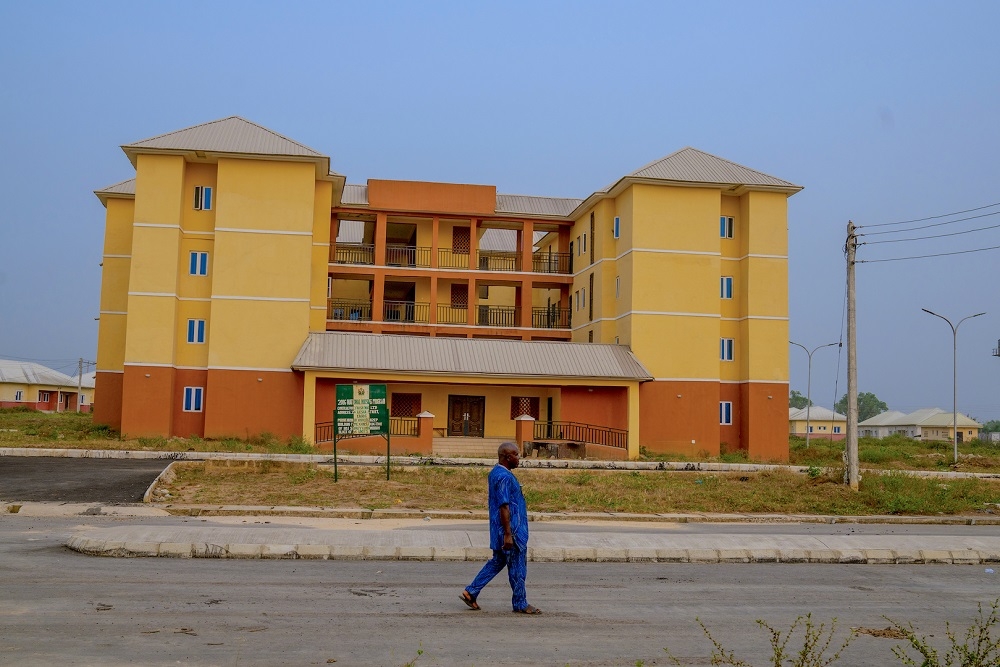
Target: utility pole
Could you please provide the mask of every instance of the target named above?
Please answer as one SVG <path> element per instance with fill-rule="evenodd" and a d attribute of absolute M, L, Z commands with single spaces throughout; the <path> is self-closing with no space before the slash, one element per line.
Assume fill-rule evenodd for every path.
<path fill-rule="evenodd" d="M 82 387 L 83 361 L 81 356 L 78 362 L 78 389 L 76 405 L 76 412 L 81 413 Z"/>
<path fill-rule="evenodd" d="M 847 390 L 848 400 L 846 446 L 845 450 L 846 460 L 845 480 L 852 490 L 859 490 L 858 435 L 857 428 L 858 418 L 857 360 L 856 349 L 856 302 L 855 279 L 855 262 L 857 246 L 857 239 L 853 222 L 849 221 L 847 227 L 847 240 L 845 249 L 847 257 L 847 342 L 848 349 L 847 372 Z"/>

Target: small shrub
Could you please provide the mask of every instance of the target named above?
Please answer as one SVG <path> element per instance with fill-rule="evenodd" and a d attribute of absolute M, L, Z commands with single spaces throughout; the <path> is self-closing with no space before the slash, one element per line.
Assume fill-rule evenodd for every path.
<path fill-rule="evenodd" d="M 289 452 L 307 454 L 313 453 L 314 449 L 312 445 L 301 436 L 292 436 L 287 443 L 287 448 Z"/>
<path fill-rule="evenodd" d="M 820 477 L 823 473 L 822 468 L 814 465 L 810 465 L 807 470 L 807 474 L 810 479 L 816 479 Z"/>
<path fill-rule="evenodd" d="M 991 603 L 989 614 L 984 615 L 982 603 L 978 603 L 978 614 L 972 625 L 968 628 L 961 643 L 946 621 L 946 635 L 949 645 L 942 662 L 936 649 L 930 645 L 926 636 L 918 635 L 910 622 L 904 625 L 887 617 L 893 628 L 902 634 L 909 643 L 909 647 L 902 645 L 893 646 L 892 652 L 904 665 L 916 667 L 940 667 L 940 665 L 962 667 L 994 667 L 1000 664 L 1000 637 L 994 637 L 994 632 L 1000 619 L 998 612 L 1000 605 L 1000 597 Z M 919 662 L 910 656 L 906 648 L 914 649 L 923 659 Z"/>

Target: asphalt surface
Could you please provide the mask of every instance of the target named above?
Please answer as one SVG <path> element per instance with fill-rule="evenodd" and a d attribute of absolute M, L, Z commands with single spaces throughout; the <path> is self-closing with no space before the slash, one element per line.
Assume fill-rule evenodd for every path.
<path fill-rule="evenodd" d="M 181 559 L 177 558 L 92 558 L 62 546 L 72 533 L 124 525 L 217 526 L 225 531 L 243 520 L 295 524 L 282 517 L 33 517 L 0 513 L 0 665 L 388 665 L 541 665 L 590 667 L 670 664 L 665 647 L 685 665 L 709 665 L 711 646 L 697 620 L 739 658 L 753 665 L 771 665 L 768 633 L 754 622 L 759 618 L 786 632 L 797 617 L 810 612 L 816 624 L 838 619 L 834 649 L 853 627 L 863 631 L 835 664 L 847 667 L 880 667 L 901 664 L 890 651 L 904 641 L 880 633 L 894 620 L 913 626 L 941 651 L 946 650 L 945 621 L 960 637 L 973 621 L 980 602 L 986 611 L 1000 593 L 1000 575 L 987 573 L 984 566 L 918 565 L 873 566 L 793 564 L 531 563 L 527 582 L 529 601 L 545 611 L 534 618 L 511 614 L 507 577 L 499 576 L 480 594 L 481 612 L 469 611 L 457 596 L 479 569 L 481 562 L 453 562 Z M 908 526 L 892 529 L 903 535 L 976 534 L 981 527 Z M 725 531 L 716 524 L 671 525 L 655 529 L 684 535 Z M 850 536 L 852 526 L 784 526 L 786 533 L 806 528 Z M 803 646 L 801 625 L 787 647 L 794 654 Z M 891 533 L 882 526 L 861 526 L 855 532 L 866 534 Z M 432 520 L 408 532 L 436 532 L 440 527 Z M 567 526 L 555 523 L 538 531 L 560 531 Z"/>
<path fill-rule="evenodd" d="M 29 501 L 120 503 L 141 503 L 145 491 L 170 462 L 160 460 L 72 458 L 0 456 L 0 499 L 8 502 Z"/>

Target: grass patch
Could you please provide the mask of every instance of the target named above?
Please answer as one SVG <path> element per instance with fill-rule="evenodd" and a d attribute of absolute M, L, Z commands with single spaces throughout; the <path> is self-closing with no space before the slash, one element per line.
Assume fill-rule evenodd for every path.
<path fill-rule="evenodd" d="M 727 513 L 789 513 L 855 515 L 892 514 L 969 514 L 983 511 L 986 503 L 1000 502 L 1000 481 L 972 479 L 941 481 L 896 474 L 864 476 L 857 494 L 836 481 L 836 474 L 814 478 L 784 471 L 749 473 L 694 474 L 688 472 L 644 471 L 523 469 L 516 471 L 531 511 L 659 513 L 694 512 Z M 392 467 L 390 481 L 384 480 L 385 467 L 341 465 L 338 483 L 326 467 L 265 461 L 252 463 L 211 462 L 179 469 L 175 480 L 167 489 L 176 503 L 330 506 L 370 508 L 453 509 L 484 509 L 488 468 Z"/>

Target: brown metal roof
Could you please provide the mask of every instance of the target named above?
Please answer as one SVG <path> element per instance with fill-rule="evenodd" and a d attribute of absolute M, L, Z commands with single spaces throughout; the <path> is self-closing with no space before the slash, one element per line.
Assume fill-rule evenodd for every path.
<path fill-rule="evenodd" d="M 381 372 L 426 375 L 490 376 L 495 377 L 647 381 L 653 378 L 627 346 L 583 343 L 456 338 L 338 332 L 310 333 L 291 366 L 297 370 L 315 370 Z"/>
<path fill-rule="evenodd" d="M 498 193 L 496 197 L 497 201 L 496 208 L 496 213 L 502 213 L 526 215 L 564 217 L 568 216 L 582 201 L 581 199 L 545 197 L 539 196 L 504 194 Z"/>
<path fill-rule="evenodd" d="M 799 190 L 803 188 L 797 185 L 691 147 L 686 147 L 665 157 L 648 164 L 624 177 L 711 184 L 754 186 L 761 186 Z"/>
<path fill-rule="evenodd" d="M 238 116 L 229 117 L 161 135 L 122 146 L 126 153 L 136 149 L 151 149 L 193 151 L 208 151 L 220 153 L 231 153 L 321 158 L 326 156 L 302 144 Z"/>
<path fill-rule="evenodd" d="M 136 179 L 132 178 L 94 191 L 94 194 L 98 197 L 102 204 L 106 206 L 108 198 L 124 198 L 129 199 L 134 198 Z"/>

